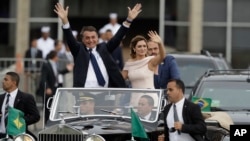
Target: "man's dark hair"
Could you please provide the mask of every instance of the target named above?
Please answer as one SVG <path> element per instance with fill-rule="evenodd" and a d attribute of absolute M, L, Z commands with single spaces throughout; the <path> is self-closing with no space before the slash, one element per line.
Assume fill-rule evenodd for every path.
<path fill-rule="evenodd" d="M 48 59 L 52 59 L 57 56 L 57 52 L 54 50 L 53 50 L 49 52 L 46 57 Z"/>
<path fill-rule="evenodd" d="M 180 79 L 170 79 L 168 83 L 171 82 L 176 82 L 176 86 L 182 90 L 183 94 L 185 93 L 185 87 L 184 82 Z"/>
<path fill-rule="evenodd" d="M 97 33 L 98 36 L 98 34 L 97 29 L 93 26 L 84 26 L 81 31 L 80 33 L 81 37 L 83 37 L 83 33 L 86 31 L 88 31 L 92 32 L 93 31 Z"/>
<path fill-rule="evenodd" d="M 11 78 L 11 80 L 16 82 L 16 86 L 18 86 L 20 81 L 20 79 L 19 75 L 15 72 L 7 72 L 6 75 L 9 75 Z"/>
<path fill-rule="evenodd" d="M 107 29 L 106 32 L 112 32 L 112 30 L 111 29 Z"/>
<path fill-rule="evenodd" d="M 154 100 L 151 96 L 147 95 L 144 95 L 140 97 L 143 98 L 147 99 L 149 105 L 155 106 L 154 105 Z"/>

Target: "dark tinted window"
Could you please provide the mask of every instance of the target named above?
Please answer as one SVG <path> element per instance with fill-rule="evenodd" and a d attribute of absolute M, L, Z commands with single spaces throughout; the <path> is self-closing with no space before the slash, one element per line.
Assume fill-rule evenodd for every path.
<path fill-rule="evenodd" d="M 245 82 L 241 81 L 234 81 L 227 80 L 229 81 L 217 81 L 203 82 L 200 88 L 195 92 L 194 96 L 202 97 L 207 98 L 211 98 L 212 100 L 212 107 L 218 107 L 232 109 L 232 108 L 239 109 L 246 109 L 250 107 L 250 101 L 249 103 L 250 95 L 250 83 Z"/>
<path fill-rule="evenodd" d="M 179 66 L 179 70 L 180 72 L 181 78 L 184 82 L 187 87 L 192 86 L 194 86 L 196 82 L 207 70 L 212 69 L 216 69 L 216 67 L 214 63 L 209 60 L 195 58 L 179 58 L 175 57 L 178 65 Z"/>

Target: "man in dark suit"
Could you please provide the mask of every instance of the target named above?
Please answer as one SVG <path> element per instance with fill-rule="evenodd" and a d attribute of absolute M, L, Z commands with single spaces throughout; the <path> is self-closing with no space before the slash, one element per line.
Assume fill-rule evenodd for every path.
<path fill-rule="evenodd" d="M 112 39 L 107 43 L 102 43 L 98 44 L 98 34 L 96 28 L 92 26 L 86 26 L 82 28 L 81 35 L 81 43 L 76 40 L 73 36 L 68 19 L 68 6 L 65 10 L 61 4 L 57 3 L 54 10 L 58 15 L 62 21 L 63 25 L 63 31 L 72 54 L 74 57 L 74 81 L 73 86 L 76 87 L 126 87 L 125 82 L 116 63 L 112 58 L 111 54 L 118 46 L 128 30 L 129 27 L 132 22 L 137 16 L 141 11 L 141 4 L 136 4 L 132 9 L 128 7 L 128 16 L 126 20 Z M 97 76 L 94 72 L 94 68 L 90 60 L 90 49 L 96 59 L 99 66 L 102 74 L 105 81 L 104 85 L 99 83 L 96 77 Z"/>
<path fill-rule="evenodd" d="M 42 64 L 41 60 L 36 60 L 39 59 L 43 59 L 42 51 L 37 48 L 37 39 L 32 39 L 31 42 L 31 46 L 25 53 L 25 59 L 27 59 L 24 64 L 25 68 L 25 72 L 31 72 L 31 73 L 40 71 L 40 68 Z"/>
<path fill-rule="evenodd" d="M 156 113 L 157 112 L 153 111 L 154 105 L 154 100 L 151 96 L 147 95 L 144 95 L 140 97 L 138 104 L 138 108 L 137 112 L 140 118 L 143 119 L 152 121 L 155 120 L 156 114 Z"/>
<path fill-rule="evenodd" d="M 185 99 L 184 94 L 185 87 L 183 81 L 179 79 L 172 79 L 168 82 L 167 87 L 167 98 L 170 103 L 164 108 L 163 115 L 164 125 L 165 141 L 177 140 L 180 141 L 202 141 L 207 129 L 206 126 L 205 122 L 202 115 L 201 110 L 199 106 Z"/>
<path fill-rule="evenodd" d="M 1 121 L 0 132 L 0 138 L 5 138 L 6 136 L 6 130 L 4 117 L 5 109 L 6 103 L 8 103 L 8 106 L 13 107 L 17 109 L 22 111 L 24 114 L 24 119 L 26 123 L 26 133 L 31 134 L 34 138 L 34 136 L 28 129 L 28 125 L 34 124 L 40 120 L 40 117 L 38 109 L 36 105 L 36 103 L 33 96 L 31 94 L 25 93 L 21 91 L 18 89 L 18 85 L 20 80 L 20 78 L 18 74 L 14 72 L 7 72 L 4 77 L 2 85 L 3 90 L 7 93 L 6 94 L 2 94 L 0 95 L 1 115 L 2 115 L 0 118 L 1 118 L 0 123 Z M 10 94 L 8 102 L 6 102 L 7 100 L 7 95 Z"/>
<path fill-rule="evenodd" d="M 122 48 L 120 44 L 119 47 L 118 47 L 112 52 L 112 56 L 115 61 L 118 65 L 121 71 L 122 69 L 123 71 L 124 64 L 122 50 Z M 106 36 L 106 41 L 108 41 L 112 39 L 113 35 L 112 31 L 111 29 L 107 29 L 105 34 Z"/>
<path fill-rule="evenodd" d="M 155 73 L 154 78 L 154 84 L 156 89 L 166 89 L 167 84 L 170 79 L 180 79 L 180 73 L 178 67 L 178 66 L 174 57 L 170 55 L 167 55 L 164 59 L 163 61 L 158 67 Z M 159 44 L 150 40 L 147 42 L 148 48 L 148 55 L 153 56 L 155 56 L 159 54 Z"/>
<path fill-rule="evenodd" d="M 73 68 L 73 66 L 69 64 L 69 65 L 66 66 L 66 69 L 62 70 L 58 70 L 57 62 L 58 60 L 57 52 L 53 50 L 54 51 L 49 52 L 48 56 L 47 54 L 47 58 L 48 60 L 44 63 L 43 64 L 41 70 L 41 76 L 39 88 L 38 87 L 37 94 L 38 94 L 44 98 L 44 94 L 45 96 L 45 105 L 46 105 L 49 98 L 54 96 L 55 93 L 57 88 L 62 86 L 61 85 L 59 79 L 59 74 L 64 74 L 72 70 Z M 49 118 L 50 110 L 46 107 L 45 110 L 45 123 Z"/>

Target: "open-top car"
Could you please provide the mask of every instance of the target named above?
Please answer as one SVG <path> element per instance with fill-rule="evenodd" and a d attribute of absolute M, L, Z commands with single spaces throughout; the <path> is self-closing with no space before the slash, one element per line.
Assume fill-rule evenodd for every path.
<path fill-rule="evenodd" d="M 132 139 L 132 132 L 136 127 L 133 123 L 131 127 L 131 111 L 137 114 L 146 133 L 150 141 L 156 141 L 160 138 L 164 131 L 164 125 L 160 115 L 163 108 L 167 103 L 164 92 L 163 90 L 153 89 L 110 88 L 109 88 L 59 88 L 52 100 L 48 102 L 53 102 L 50 108 L 51 112 L 49 120 L 42 131 L 38 132 L 38 137 L 39 141 L 117 141 L 124 141 Z M 209 139 L 215 139 L 219 141 L 227 139 L 229 136 L 229 129 L 223 127 L 215 118 L 211 118 L 216 113 L 209 113 L 208 119 L 206 120 L 208 129 L 207 135 Z M 146 98 L 150 103 L 152 110 L 150 116 L 142 116 L 143 111 L 149 108 L 144 107 Z M 133 138 L 136 140 L 141 140 L 136 137 Z M 143 130 L 136 128 L 141 132 Z"/>
<path fill-rule="evenodd" d="M 131 109 L 140 116 L 142 104 L 140 101 L 140 97 L 145 96 L 150 96 L 153 100 L 153 104 L 150 118 L 146 119 L 141 118 L 141 121 L 150 140 L 157 140 L 158 136 L 164 130 L 158 131 L 158 121 L 164 99 L 162 90 L 143 89 L 110 89 L 108 88 L 104 89 L 68 88 L 59 88 L 53 99 L 51 110 L 50 118 L 46 125 L 45 130 L 39 132 L 39 140 L 42 141 L 48 140 L 59 141 L 67 140 L 76 141 L 88 140 L 88 138 L 94 138 L 98 136 L 101 139 L 109 141 L 131 140 Z"/>

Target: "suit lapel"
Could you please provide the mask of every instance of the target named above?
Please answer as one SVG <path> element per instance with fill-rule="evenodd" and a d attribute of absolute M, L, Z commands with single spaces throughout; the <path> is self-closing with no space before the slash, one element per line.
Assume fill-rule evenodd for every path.
<path fill-rule="evenodd" d="M 14 108 L 16 108 L 16 107 L 21 100 L 22 96 L 21 92 L 18 90 L 14 103 Z"/>
<path fill-rule="evenodd" d="M 0 106 L 2 107 L 5 96 L 5 94 L 1 94 L 0 97 Z M 0 111 L 1 113 L 1 109 Z"/>
<path fill-rule="evenodd" d="M 183 106 L 183 109 L 182 114 L 184 123 L 188 123 L 188 115 L 189 117 L 188 112 L 188 101 L 185 99 Z"/>

